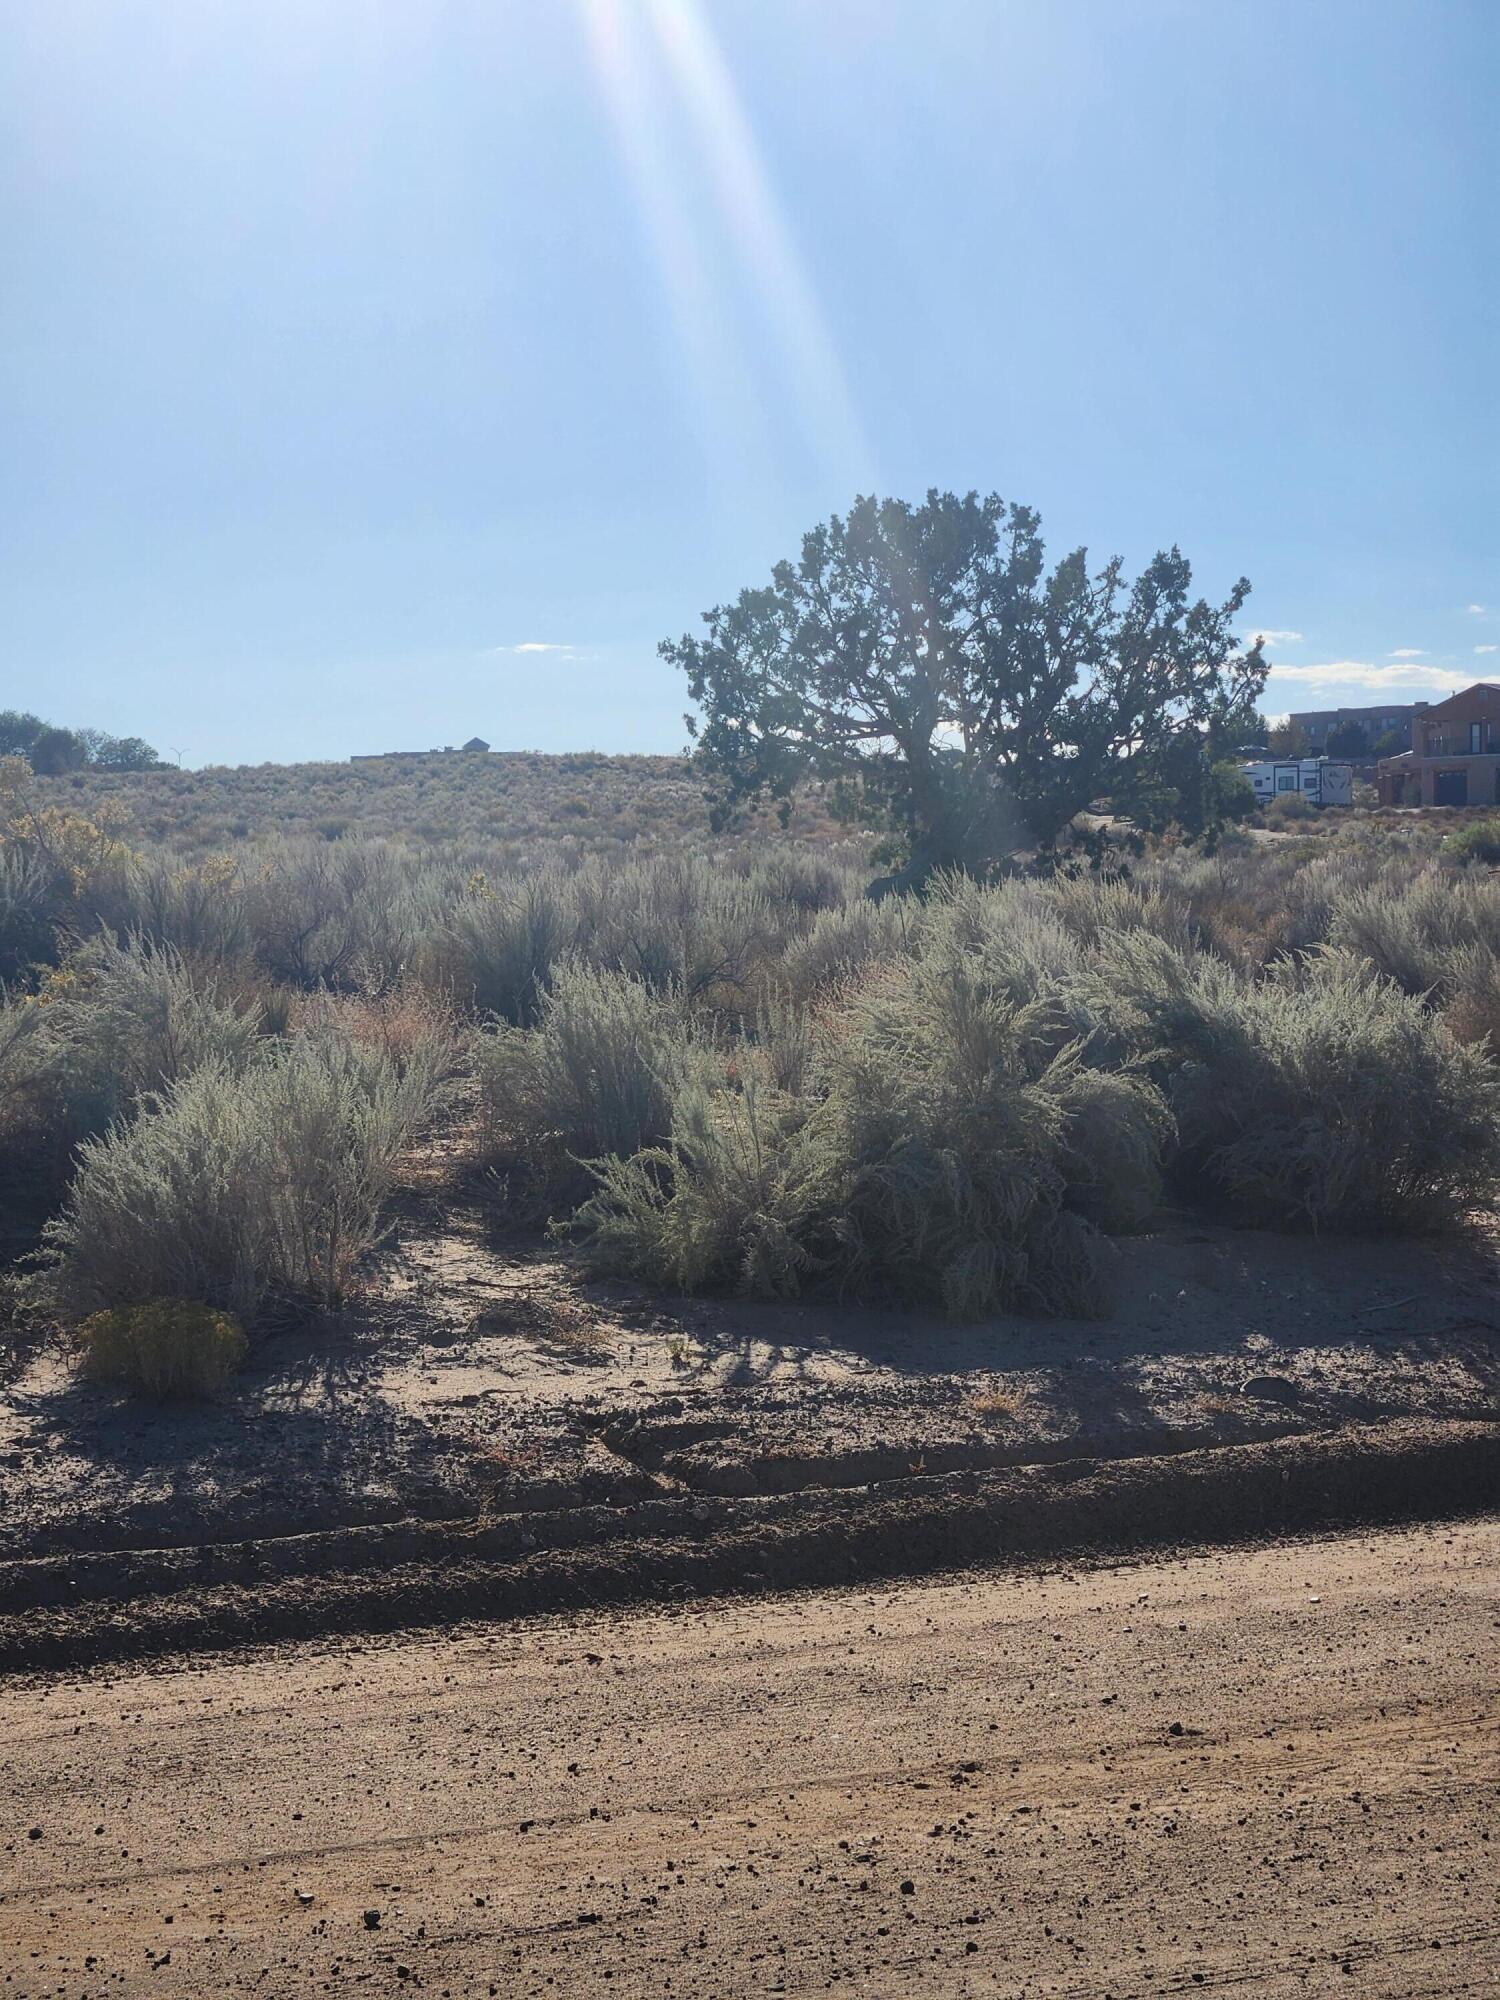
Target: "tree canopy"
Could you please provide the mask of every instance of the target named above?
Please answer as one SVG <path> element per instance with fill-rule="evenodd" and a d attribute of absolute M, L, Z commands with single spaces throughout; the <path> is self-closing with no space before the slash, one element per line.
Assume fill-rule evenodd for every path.
<path fill-rule="evenodd" d="M 1370 756 L 1370 743 L 1367 731 L 1362 724 L 1354 720 L 1347 720 L 1335 724 L 1327 733 L 1324 747 L 1328 756 L 1338 758 L 1360 759 Z"/>
<path fill-rule="evenodd" d="M 54 775 L 91 765 L 104 770 L 132 771 L 158 768 L 160 760 L 155 749 L 139 737 L 117 737 L 93 728 L 70 730 L 52 725 L 28 711 L 0 710 L 0 756 L 22 755 L 38 775 Z"/>
<path fill-rule="evenodd" d="M 1145 826 L 1175 819 L 1195 831 L 1214 819 L 1220 788 L 1213 765 L 1248 729 L 1268 669 L 1258 644 L 1244 649 L 1232 629 L 1250 588 L 1242 578 L 1218 607 L 1190 596 L 1191 567 L 1176 548 L 1157 554 L 1132 583 L 1118 557 L 1093 570 L 1082 547 L 1047 569 L 1038 513 L 997 497 L 930 492 L 922 504 L 866 497 L 806 534 L 799 560 L 778 563 L 769 583 L 705 614 L 706 634 L 662 643 L 661 655 L 684 670 L 699 715 L 689 717 L 719 826 L 761 794 L 785 800 L 804 776 L 828 777 L 852 807 L 903 832 L 914 879 L 942 866 L 982 867 L 1017 847 L 1052 844 L 1076 815 L 1101 796 Z"/>

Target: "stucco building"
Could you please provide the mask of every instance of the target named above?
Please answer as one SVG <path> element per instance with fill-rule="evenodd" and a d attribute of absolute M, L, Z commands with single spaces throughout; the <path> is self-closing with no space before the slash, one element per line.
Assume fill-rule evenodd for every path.
<path fill-rule="evenodd" d="M 1425 707 L 1412 721 L 1412 750 L 1380 761 L 1376 773 L 1381 804 L 1455 806 L 1500 804 L 1500 685 L 1477 683 L 1444 701 Z"/>

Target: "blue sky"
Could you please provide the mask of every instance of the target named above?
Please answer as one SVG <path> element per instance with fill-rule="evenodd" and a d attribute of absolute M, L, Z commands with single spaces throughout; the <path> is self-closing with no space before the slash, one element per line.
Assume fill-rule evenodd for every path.
<path fill-rule="evenodd" d="M 1496 400 L 1500 6 L 1483 0 L 498 0 L 0 0 L 0 703 L 147 737 L 193 764 L 323 756 L 484 736 L 499 748 L 677 749 L 684 698 L 654 645 L 794 551 L 801 531 L 863 490 L 988 489 L 1040 506 L 1050 543 L 1140 560 L 1175 539 L 1212 595 L 1246 572 L 1256 586 L 1246 627 L 1274 633 L 1271 708 L 1444 691 L 1500 669 L 1500 491 Z"/>

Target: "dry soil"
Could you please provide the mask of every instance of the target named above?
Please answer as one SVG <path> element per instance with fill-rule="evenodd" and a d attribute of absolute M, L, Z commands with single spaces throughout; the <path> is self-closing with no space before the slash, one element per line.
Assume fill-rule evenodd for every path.
<path fill-rule="evenodd" d="M 377 1993 L 727 1996 L 838 1991 L 886 1995 L 1142 1996 L 1245 1987 L 1259 1994 L 1493 1995 L 1499 1986 L 1496 1519 L 1063 1573 L 998 1575 L 485 1628 L 446 1638 L 284 1648 L 198 1666 L 12 1681 L 0 1693 L 0 1991 L 9 1996 Z"/>

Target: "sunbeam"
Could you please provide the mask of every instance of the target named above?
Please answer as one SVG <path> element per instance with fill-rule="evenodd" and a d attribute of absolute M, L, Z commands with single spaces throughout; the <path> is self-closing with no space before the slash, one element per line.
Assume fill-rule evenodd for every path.
<path fill-rule="evenodd" d="M 591 60 L 664 290 L 686 373 L 688 393 L 705 456 L 718 465 L 739 466 L 754 447 L 754 428 L 745 415 L 753 405 L 748 369 L 722 295 L 716 290 L 695 232 L 680 173 L 674 173 L 664 142 L 664 114 L 648 52 L 641 47 L 639 11 L 618 0 L 578 0 Z"/>
<path fill-rule="evenodd" d="M 739 250 L 746 263 L 760 303 L 771 320 L 804 422 L 830 466 L 847 479 L 868 479 L 873 469 L 870 448 L 854 406 L 840 358 L 786 225 L 732 77 L 697 0 L 641 0 L 660 47 L 677 81 Z"/>
<path fill-rule="evenodd" d="M 663 67 L 676 86 L 676 103 L 697 143 L 692 174 L 702 176 L 716 202 L 727 246 L 749 294 L 767 323 L 777 362 L 802 430 L 827 474 L 843 487 L 872 479 L 873 457 L 852 400 L 840 357 L 778 204 L 733 80 L 696 0 L 578 0 L 591 58 L 662 280 L 702 421 L 718 450 L 745 449 L 731 438 L 730 408 L 753 411 L 766 397 L 753 394 L 745 358 L 734 336 L 734 308 L 713 279 L 684 190 L 691 183 L 666 142 L 658 76 Z"/>

